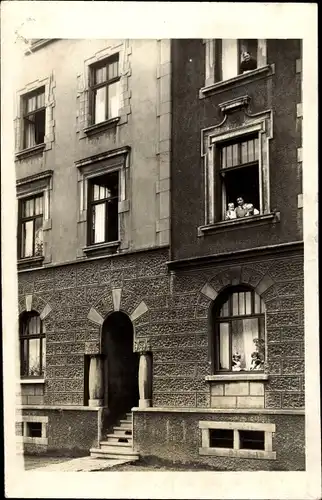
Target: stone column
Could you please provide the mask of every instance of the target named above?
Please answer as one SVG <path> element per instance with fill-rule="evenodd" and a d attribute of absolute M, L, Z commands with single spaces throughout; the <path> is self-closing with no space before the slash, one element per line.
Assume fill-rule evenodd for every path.
<path fill-rule="evenodd" d="M 151 406 L 152 372 L 152 361 L 151 354 L 145 352 L 140 352 L 139 369 L 139 375 L 138 379 L 139 387 L 139 408 L 146 408 Z"/>
<path fill-rule="evenodd" d="M 104 393 L 103 370 L 103 359 L 101 355 L 92 355 L 90 359 L 89 374 L 89 406 L 103 406 Z"/>

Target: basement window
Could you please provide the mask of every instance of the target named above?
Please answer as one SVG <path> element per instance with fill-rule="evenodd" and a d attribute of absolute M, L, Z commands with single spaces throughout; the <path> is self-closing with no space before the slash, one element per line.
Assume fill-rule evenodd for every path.
<path fill-rule="evenodd" d="M 264 431 L 239 431 L 240 449 L 255 450 L 264 450 L 265 448 L 265 440 Z"/>
<path fill-rule="evenodd" d="M 219 448 L 233 448 L 234 444 L 234 437 L 233 430 L 219 429 L 210 429 L 209 432 L 210 447 Z"/>
<path fill-rule="evenodd" d="M 42 437 L 42 423 L 40 422 L 27 422 L 27 436 L 25 437 L 30 437 L 34 438 L 38 437 Z"/>

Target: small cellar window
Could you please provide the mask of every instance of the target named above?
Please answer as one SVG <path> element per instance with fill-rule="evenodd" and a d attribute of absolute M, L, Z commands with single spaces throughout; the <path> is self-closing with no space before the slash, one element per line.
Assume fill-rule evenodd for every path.
<path fill-rule="evenodd" d="M 210 447 L 221 448 L 233 448 L 234 445 L 233 440 L 234 442 L 234 437 L 233 430 L 219 429 L 210 429 L 209 431 L 210 437 L 209 435 L 210 441 Z"/>
<path fill-rule="evenodd" d="M 265 448 L 265 440 L 264 431 L 239 431 L 240 445 L 240 449 L 257 450 L 264 450 Z"/>
<path fill-rule="evenodd" d="M 34 438 L 38 437 L 42 437 L 42 423 L 40 422 L 27 422 L 27 437 L 34 437 Z"/>

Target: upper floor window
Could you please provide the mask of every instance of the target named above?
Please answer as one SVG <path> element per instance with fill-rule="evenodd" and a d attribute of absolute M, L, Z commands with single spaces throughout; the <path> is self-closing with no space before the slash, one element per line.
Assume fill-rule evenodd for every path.
<path fill-rule="evenodd" d="M 119 171 L 114 171 L 101 176 L 89 179 L 88 186 L 89 193 L 88 198 L 89 226 L 89 245 L 93 244 L 117 241 L 119 232 L 118 215 L 119 187 Z"/>
<path fill-rule="evenodd" d="M 25 312 L 20 315 L 19 322 L 20 350 L 20 368 L 22 377 L 43 377 L 45 373 L 46 361 L 46 348 L 45 327 L 39 315 L 36 311 L 32 311 L 28 312 Z"/>
<path fill-rule="evenodd" d="M 45 135 L 46 108 L 45 105 L 45 87 L 40 87 L 40 88 L 23 96 L 23 148 L 30 148 L 44 143 Z"/>
<path fill-rule="evenodd" d="M 19 200 L 19 219 L 18 242 L 18 248 L 20 258 L 43 256 L 43 193 L 35 196 L 30 197 Z"/>
<path fill-rule="evenodd" d="M 220 372 L 229 371 L 239 372 L 242 371 L 251 371 L 255 370 L 260 371 L 264 369 L 265 321 L 265 306 L 263 301 L 255 291 L 246 287 L 238 287 L 222 294 L 217 300 L 213 315 L 215 336 L 214 349 L 215 369 Z"/>
<path fill-rule="evenodd" d="M 94 64 L 90 67 L 90 95 L 91 107 L 92 125 L 97 124 L 119 116 L 120 98 L 120 90 L 119 59 L 117 54 L 101 62 Z"/>
<path fill-rule="evenodd" d="M 229 220 L 247 216 L 259 215 L 260 199 L 259 149 L 258 134 L 254 136 L 243 137 L 237 141 L 219 144 L 216 150 L 217 156 L 216 161 L 218 168 L 218 180 L 217 199 L 221 199 L 221 204 L 217 204 L 219 220 Z"/>

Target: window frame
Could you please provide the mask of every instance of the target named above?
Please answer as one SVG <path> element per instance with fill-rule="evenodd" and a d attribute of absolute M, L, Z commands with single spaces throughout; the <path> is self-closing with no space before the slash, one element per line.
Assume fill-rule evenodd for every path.
<path fill-rule="evenodd" d="M 19 342 L 20 364 L 20 376 L 21 380 L 27 379 L 30 380 L 45 379 L 45 370 L 43 364 L 43 355 L 46 359 L 46 333 L 44 328 L 44 324 L 39 313 L 34 310 L 29 311 L 24 311 L 20 314 L 19 319 Z M 29 374 L 29 340 L 33 339 L 40 339 L 39 346 L 39 363 L 40 371 L 39 375 L 35 375 Z M 40 332 L 35 334 L 25 333 L 27 325 L 26 326 L 26 321 L 30 320 L 33 317 L 38 317 L 40 322 Z M 27 341 L 27 346 L 26 363 L 27 363 L 26 374 L 24 368 L 24 342 Z M 44 344 L 43 339 L 45 339 L 45 349 Z"/>
<path fill-rule="evenodd" d="M 44 209 L 45 199 L 44 192 L 40 192 L 18 199 L 18 256 L 18 260 L 22 260 L 36 258 L 44 258 L 44 241 L 42 241 L 42 253 L 39 255 L 35 253 L 35 221 L 38 217 L 42 219 L 42 230 L 44 230 L 45 211 Z M 25 223 L 33 220 L 33 250 L 31 256 L 22 256 L 23 242 L 23 230 L 22 228 Z M 33 200 L 35 204 L 35 198 L 42 198 L 42 214 L 35 215 L 26 217 L 27 216 L 23 216 L 23 206 L 25 202 Z"/>
<path fill-rule="evenodd" d="M 118 118 L 118 116 L 114 117 L 108 117 L 109 109 L 109 86 L 116 82 L 120 81 L 121 77 L 119 69 L 120 57 L 118 52 L 100 61 L 94 63 L 89 66 L 89 97 L 90 117 L 90 121 L 89 126 L 98 126 L 103 123 Z M 100 122 L 95 122 L 95 91 L 99 89 L 106 87 L 105 106 L 105 119 Z M 96 70 L 106 67 L 106 81 L 96 84 L 95 81 L 95 74 Z M 108 69 L 109 65 L 114 62 L 118 62 L 118 76 L 110 79 L 108 77 Z"/>
<path fill-rule="evenodd" d="M 119 169 L 111 169 L 109 171 L 88 177 L 88 183 L 87 187 L 88 191 L 87 198 L 87 244 L 90 248 L 90 246 L 98 245 L 111 244 L 119 241 L 120 224 L 119 217 L 119 212 L 117 218 L 117 230 L 118 236 L 117 240 L 111 240 L 107 239 L 108 231 L 108 219 L 107 215 L 108 209 L 108 204 L 109 200 L 113 199 L 117 199 L 117 205 L 119 204 L 121 195 L 120 176 Z M 91 194 L 92 188 L 96 178 L 106 177 L 111 174 L 115 174 L 115 172 L 118 176 L 118 195 L 110 198 L 106 198 L 101 200 L 95 200 L 95 201 L 91 199 L 92 195 Z M 103 203 L 105 204 L 105 221 L 104 226 L 105 238 L 103 242 L 94 243 L 93 235 L 93 224 L 92 220 L 93 214 L 93 206 Z"/>
<path fill-rule="evenodd" d="M 45 85 L 41 86 L 34 90 L 27 93 L 22 96 L 22 106 L 23 114 L 22 119 L 23 127 L 22 135 L 23 145 L 23 149 L 27 149 L 43 145 L 45 144 L 46 128 L 46 104 L 45 104 L 39 108 L 37 108 L 33 111 L 27 112 L 27 106 L 28 100 L 31 98 L 36 97 L 36 102 L 39 95 L 43 94 L 44 104 L 46 97 L 46 92 Z M 36 117 L 36 115 L 43 112 L 44 112 L 44 134 L 43 141 L 38 143 L 37 143 L 35 139 L 35 144 L 31 145 L 27 145 L 26 140 L 26 132 L 27 128 L 26 125 L 26 121 L 31 122 L 30 117 Z M 36 135 L 36 119 L 35 122 L 35 137 Z"/>
<path fill-rule="evenodd" d="M 261 310 L 264 305 L 264 312 L 255 313 L 255 297 L 256 291 L 250 287 L 242 285 L 233 286 L 228 288 L 222 292 L 214 304 L 212 312 L 212 322 L 213 340 L 212 345 L 213 373 L 219 375 L 229 375 L 233 374 L 237 377 L 250 374 L 264 374 L 264 367 L 260 370 L 249 370 L 243 369 L 239 371 L 232 371 L 232 348 L 233 340 L 232 323 L 237 320 L 248 319 L 254 319 L 258 318 L 258 339 L 265 341 L 266 331 L 265 323 L 266 321 L 265 314 L 265 305 L 262 298 L 258 295 L 260 302 L 260 306 Z M 234 293 L 238 293 L 241 292 L 251 292 L 251 313 L 242 315 L 232 315 L 232 298 Z M 220 368 L 220 323 L 229 323 L 229 370 Z M 220 311 L 228 299 L 229 316 L 220 316 Z M 265 349 L 264 351 L 264 362 L 265 360 Z"/>

